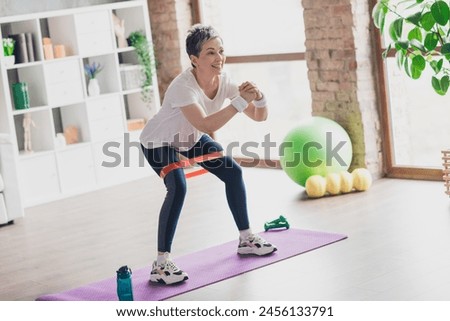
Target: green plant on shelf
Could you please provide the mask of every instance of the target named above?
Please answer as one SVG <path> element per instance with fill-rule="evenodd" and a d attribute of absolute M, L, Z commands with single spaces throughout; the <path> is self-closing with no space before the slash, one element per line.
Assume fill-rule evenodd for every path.
<path fill-rule="evenodd" d="M 94 62 L 91 64 L 85 64 L 84 68 L 85 72 L 85 73 L 89 79 L 95 79 L 98 74 L 103 70 L 103 66 L 99 63 Z"/>
<path fill-rule="evenodd" d="M 428 65 L 433 73 L 431 77 L 431 86 L 438 95 L 446 95 L 450 85 L 450 9 L 448 2 L 440 0 L 378 0 L 372 12 L 372 18 L 375 25 L 379 30 L 381 34 L 386 34 L 391 41 L 382 55 L 385 59 L 390 53 L 394 52 L 398 67 L 408 76 L 413 79 L 419 79 Z M 385 29 L 385 24 L 387 20 L 391 21 Z"/>
<path fill-rule="evenodd" d="M 10 56 L 12 56 L 14 51 L 15 45 L 15 40 L 11 38 L 4 38 L 3 40 L 2 38 L 3 46 L 3 52 L 5 57 Z"/>
<path fill-rule="evenodd" d="M 145 35 L 141 30 L 131 32 L 127 39 L 130 46 L 134 47 L 137 55 L 139 64 L 143 66 L 143 71 L 144 79 L 142 83 L 141 90 L 141 97 L 143 101 L 149 103 L 151 100 L 151 87 L 153 83 L 153 76 L 155 73 L 155 61 L 153 52 L 153 48 L 152 44 L 148 41 Z"/>

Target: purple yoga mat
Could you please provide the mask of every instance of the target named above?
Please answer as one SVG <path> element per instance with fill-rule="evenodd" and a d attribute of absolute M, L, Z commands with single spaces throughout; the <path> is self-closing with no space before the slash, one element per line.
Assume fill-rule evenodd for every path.
<path fill-rule="evenodd" d="M 154 301 L 163 300 L 189 291 L 233 277 L 238 275 L 324 246 L 348 238 L 341 234 L 295 229 L 291 228 L 286 230 L 270 230 L 266 232 L 260 233 L 266 240 L 276 245 L 279 250 L 265 257 L 249 256 L 241 256 L 237 254 L 237 240 L 216 246 L 180 257 L 173 258 L 174 262 L 189 275 L 189 280 L 175 285 L 164 285 L 149 283 L 150 267 L 139 269 L 133 272 L 132 277 L 134 300 L 139 301 Z M 112 301 L 117 300 L 115 271 L 112 267 L 112 273 L 114 277 L 66 291 L 59 293 L 44 295 L 36 299 L 40 301 Z"/>

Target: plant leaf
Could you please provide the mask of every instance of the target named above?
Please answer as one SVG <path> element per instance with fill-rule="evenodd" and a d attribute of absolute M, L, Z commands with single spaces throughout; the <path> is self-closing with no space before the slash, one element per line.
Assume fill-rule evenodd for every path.
<path fill-rule="evenodd" d="M 446 43 L 442 46 L 441 50 L 441 54 L 445 56 L 447 60 L 448 59 L 450 58 L 450 43 Z"/>
<path fill-rule="evenodd" d="M 423 14 L 420 20 L 420 23 L 423 28 L 427 31 L 430 31 L 433 27 L 436 22 L 431 12 L 425 12 L 427 13 Z"/>
<path fill-rule="evenodd" d="M 425 48 L 429 51 L 431 51 L 435 49 L 438 43 L 438 39 L 439 39 L 437 34 L 433 32 L 434 33 L 428 33 L 425 38 L 424 44 Z"/>
<path fill-rule="evenodd" d="M 445 60 L 441 59 L 437 62 L 437 67 L 440 72 L 441 70 L 443 65 L 443 61 Z"/>
<path fill-rule="evenodd" d="M 416 56 L 412 58 L 412 66 L 416 69 L 421 72 L 425 69 L 426 65 L 426 62 L 423 56 L 419 55 L 416 55 Z"/>
<path fill-rule="evenodd" d="M 446 94 L 448 90 L 450 84 L 449 77 L 450 76 L 446 75 L 442 77 L 440 81 L 441 89 L 442 90 L 444 94 Z"/>
<path fill-rule="evenodd" d="M 417 41 L 421 42 L 423 38 L 422 37 L 422 33 L 420 28 L 418 27 L 414 27 L 408 34 L 408 40 L 410 40 L 410 41 L 414 39 L 419 40 Z"/>
<path fill-rule="evenodd" d="M 432 76 L 432 86 L 436 93 L 437 92 L 439 95 L 441 91 L 441 89 L 440 83 L 439 79 L 438 79 L 434 76 Z"/>
<path fill-rule="evenodd" d="M 405 56 L 404 64 L 404 68 L 407 75 L 411 78 L 412 78 L 412 77 L 409 66 L 408 58 L 409 57 Z"/>
<path fill-rule="evenodd" d="M 386 59 L 388 54 L 392 47 L 392 44 L 389 44 L 387 48 L 382 52 L 382 58 L 385 59 Z M 397 52 L 399 52 L 398 50 Z"/>
<path fill-rule="evenodd" d="M 404 19 L 400 18 L 392 22 L 389 28 L 389 33 L 392 40 L 397 41 L 401 38 L 403 26 L 403 20 Z"/>
<path fill-rule="evenodd" d="M 437 62 L 433 60 L 434 61 L 430 61 L 429 64 L 431 68 L 432 68 L 435 73 L 435 74 L 439 73 L 439 70 L 437 68 Z"/>
<path fill-rule="evenodd" d="M 417 26 L 419 26 L 419 22 L 421 18 L 422 14 L 421 12 L 418 12 L 406 18 L 407 21 Z"/>
<path fill-rule="evenodd" d="M 413 79 L 417 79 L 420 78 L 421 75 L 426 66 L 426 62 L 422 55 L 417 55 L 413 57 L 411 61 L 411 76 Z"/>
<path fill-rule="evenodd" d="M 439 24 L 443 26 L 447 24 L 449 20 L 450 13 L 450 9 L 446 2 L 442 1 L 436 1 L 431 7 L 431 12 L 435 21 Z"/>
<path fill-rule="evenodd" d="M 396 49 L 399 50 L 407 50 L 409 46 L 409 42 L 407 41 L 397 41 L 395 44 Z"/>
<path fill-rule="evenodd" d="M 401 50 L 396 52 L 396 60 L 398 68 L 401 69 L 402 65 L 403 66 L 405 59 L 405 55 L 403 51 Z"/>
<path fill-rule="evenodd" d="M 437 75 L 441 70 L 443 65 L 443 59 L 441 59 L 438 61 L 433 60 L 429 62 L 430 66 Z"/>
<path fill-rule="evenodd" d="M 442 54 L 446 54 L 450 53 L 450 43 L 446 43 L 442 46 L 441 51 Z"/>
<path fill-rule="evenodd" d="M 445 95 L 447 92 L 450 84 L 449 77 L 450 76 L 446 75 L 439 80 L 437 77 L 433 76 L 432 77 L 432 86 L 436 93 L 437 93 L 440 95 Z"/>
<path fill-rule="evenodd" d="M 441 26 L 438 26 L 438 33 L 441 37 L 445 37 L 446 33 L 442 28 Z"/>
<path fill-rule="evenodd" d="M 415 80 L 420 78 L 420 77 L 422 73 L 422 71 L 421 70 L 417 68 L 412 64 L 411 67 L 411 78 Z"/>
<path fill-rule="evenodd" d="M 382 34 L 384 30 L 385 19 L 387 11 L 387 7 L 382 3 L 384 2 L 377 2 L 372 12 L 372 18 L 374 22 L 374 25 L 379 29 Z"/>

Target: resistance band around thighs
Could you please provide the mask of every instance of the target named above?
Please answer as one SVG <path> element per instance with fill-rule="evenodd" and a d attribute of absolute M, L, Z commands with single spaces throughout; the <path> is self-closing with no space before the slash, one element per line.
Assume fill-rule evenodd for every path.
<path fill-rule="evenodd" d="M 162 168 L 161 172 L 160 173 L 160 177 L 163 178 L 173 170 L 180 168 L 183 168 L 194 165 L 194 164 L 203 162 L 220 158 L 224 157 L 222 152 L 214 152 L 207 154 L 188 159 L 180 160 L 180 161 L 169 164 Z"/>

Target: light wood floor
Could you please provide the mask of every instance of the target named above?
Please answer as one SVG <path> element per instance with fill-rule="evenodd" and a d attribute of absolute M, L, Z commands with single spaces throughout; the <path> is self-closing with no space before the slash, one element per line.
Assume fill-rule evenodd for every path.
<path fill-rule="evenodd" d="M 254 231 L 263 230 L 263 222 L 285 215 L 293 227 L 348 234 L 348 239 L 319 249 L 171 299 L 173 300 L 450 300 L 450 198 L 444 194 L 444 183 L 438 182 L 386 179 L 377 180 L 369 191 L 313 200 L 306 199 L 302 188 L 294 183 L 281 170 L 244 168 L 252 223 Z M 43 294 L 53 293 L 114 276 L 117 268 L 125 264 L 137 269 L 146 266 L 154 259 L 157 216 L 165 191 L 161 181 L 154 176 L 146 179 L 27 209 L 25 218 L 16 220 L 15 224 L 0 228 L 0 300 L 33 300 Z M 188 180 L 188 194 L 173 246 L 173 258 L 237 238 L 237 232 L 227 207 L 222 183 L 208 174 Z"/>

